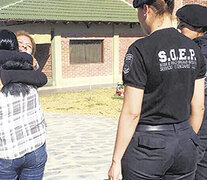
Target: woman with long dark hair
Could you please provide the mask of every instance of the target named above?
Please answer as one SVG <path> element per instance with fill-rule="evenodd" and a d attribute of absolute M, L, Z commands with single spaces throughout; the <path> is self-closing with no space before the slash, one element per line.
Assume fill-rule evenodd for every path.
<path fill-rule="evenodd" d="M 195 171 L 198 152 L 199 139 L 197 133 L 201 125 L 204 111 L 204 86 L 205 64 L 202 54 L 196 44 L 173 28 L 172 21 L 172 14 L 174 6 L 174 0 L 134 0 L 133 4 L 135 8 L 138 8 L 138 19 L 143 30 L 147 35 L 146 37 L 138 40 L 130 46 L 126 55 L 123 70 L 123 80 L 125 87 L 125 95 L 122 109 L 119 121 L 116 140 L 112 162 L 108 175 L 110 180 L 116 180 L 120 179 L 122 174 L 124 180 L 142 180 L 151 179 L 156 180 L 164 179 L 168 180 L 175 179 L 189 180 L 193 179 Z"/>
<path fill-rule="evenodd" d="M 10 82 L 3 86 L 0 95 L 0 180 L 13 180 L 17 179 L 22 180 L 42 180 L 44 171 L 45 164 L 47 159 L 46 147 L 45 143 L 46 139 L 46 125 L 44 116 L 41 107 L 37 91 L 35 87 L 22 82 Z M 18 45 L 16 37 L 13 32 L 6 30 L 0 30 L 0 49 L 7 53 L 9 57 L 1 67 L 1 71 L 18 71 L 22 72 L 24 71 L 29 72 L 33 70 L 32 59 L 18 58 L 18 52 L 15 57 L 14 54 L 10 55 L 9 52 L 18 51 Z M 21 80 L 21 73 L 17 73 L 20 77 Z M 7 55 L 3 58 L 7 59 Z M 2 81 L 4 77 L 1 76 Z"/>
<path fill-rule="evenodd" d="M 27 53 L 23 52 L 19 52 L 18 42 L 16 37 L 14 33 L 5 29 L 1 30 L 0 31 L 0 65 L 1 65 L 5 62 L 12 60 L 15 58 L 16 61 L 27 61 L 32 64 L 33 62 L 33 57 Z M 0 76 L 2 77 L 1 79 L 3 84 L 5 85 L 11 82 L 23 82 L 27 84 L 33 85 L 37 87 L 41 87 L 45 85 L 47 82 L 47 78 L 45 74 L 39 70 L 35 71 L 35 70 L 26 71 L 22 70 L 15 71 L 17 70 L 2 70 Z"/>

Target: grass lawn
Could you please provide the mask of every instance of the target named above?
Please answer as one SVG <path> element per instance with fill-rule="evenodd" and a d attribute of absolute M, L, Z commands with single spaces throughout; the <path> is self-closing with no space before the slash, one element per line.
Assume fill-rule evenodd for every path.
<path fill-rule="evenodd" d="M 105 88 L 103 89 L 96 89 L 80 91 L 74 91 L 58 93 L 48 94 L 41 94 L 40 97 L 41 104 L 44 111 L 45 112 L 56 112 L 79 114 L 88 114 L 101 115 L 118 119 L 121 110 L 123 99 L 122 97 L 118 97 L 114 96 L 115 92 L 115 88 Z"/>

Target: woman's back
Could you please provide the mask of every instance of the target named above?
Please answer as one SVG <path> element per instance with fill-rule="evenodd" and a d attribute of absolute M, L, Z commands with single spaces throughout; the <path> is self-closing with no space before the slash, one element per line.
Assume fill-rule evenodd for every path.
<path fill-rule="evenodd" d="M 23 96 L 22 94 L 16 96 L 8 94 L 7 96 L 1 92 L 0 95 L 0 145 L 1 143 L 0 150 L 0 158 L 7 159 L 13 159 L 21 157 L 27 153 L 31 152 L 41 146 L 45 142 L 46 136 L 45 132 L 46 126 L 44 116 L 41 107 L 37 91 L 34 87 L 28 86 L 29 93 Z"/>
<path fill-rule="evenodd" d="M 138 40 L 130 47 L 126 56 L 131 62 L 131 67 L 127 72 L 127 66 L 124 67 L 123 72 L 123 78 L 125 85 L 131 85 L 145 90 L 144 93 L 143 103 L 141 115 L 139 123 L 152 124 L 165 124 L 178 123 L 189 119 L 190 113 L 190 103 L 192 98 L 194 87 L 194 82 L 205 70 L 205 66 L 199 49 L 196 44 L 173 28 L 169 28 L 156 31 L 149 36 L 140 40 Z M 203 65 L 203 72 L 198 71 Z M 132 58 L 130 60 L 129 55 L 130 53 Z"/>

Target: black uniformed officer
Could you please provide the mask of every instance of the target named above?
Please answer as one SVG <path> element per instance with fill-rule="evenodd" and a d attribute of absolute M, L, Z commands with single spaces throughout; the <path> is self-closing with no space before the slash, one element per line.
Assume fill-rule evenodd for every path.
<path fill-rule="evenodd" d="M 204 56 L 205 61 L 207 64 L 207 33 L 206 35 L 207 29 L 207 7 L 202 6 L 197 4 L 191 4 L 183 7 L 178 10 L 176 14 L 179 19 L 179 22 L 178 27 L 181 31 L 183 34 L 192 39 L 199 45 Z M 199 154 L 199 159 L 198 166 L 196 172 L 195 179 L 198 180 L 207 180 L 207 77 L 206 79 L 207 73 L 205 76 L 205 109 L 203 122 L 198 134 L 199 134 L 200 139 Z"/>
<path fill-rule="evenodd" d="M 175 179 L 189 180 L 193 179 L 197 160 L 199 139 L 197 133 L 202 122 L 204 110 L 204 76 L 206 71 L 205 64 L 201 51 L 195 43 L 172 27 L 172 20 L 171 16 L 174 8 L 174 0 L 134 0 L 133 4 L 135 8 L 138 8 L 138 17 L 142 28 L 149 36 L 138 40 L 130 46 L 126 55 L 123 70 L 123 80 L 125 87 L 125 96 L 122 111 L 120 116 L 114 152 L 111 166 L 108 175 L 110 180 L 118 180 L 122 174 L 124 180 L 140 180 L 144 179 L 151 180 L 163 179 L 168 180 L 177 180 Z"/>

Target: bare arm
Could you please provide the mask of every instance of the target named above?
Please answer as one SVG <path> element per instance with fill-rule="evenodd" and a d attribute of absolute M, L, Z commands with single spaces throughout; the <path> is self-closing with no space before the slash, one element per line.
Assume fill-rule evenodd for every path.
<path fill-rule="evenodd" d="M 144 91 L 143 89 L 133 88 L 135 87 L 126 86 L 125 90 L 125 94 L 124 101 L 121 114 L 119 120 L 117 133 L 114 151 L 111 168 L 110 167 L 109 174 L 109 178 L 116 179 L 118 179 L 121 173 L 121 160 L 124 153 L 135 131 L 135 129 L 139 121 L 139 119 L 141 111 L 143 97 Z"/>
<path fill-rule="evenodd" d="M 191 125 L 193 129 L 196 133 L 198 132 L 201 126 L 203 118 L 204 112 L 204 101 L 205 97 L 204 86 L 204 78 L 200 79 L 198 79 L 195 81 L 194 92 L 193 97 L 191 101 L 191 113 L 190 118 L 189 120 Z"/>

